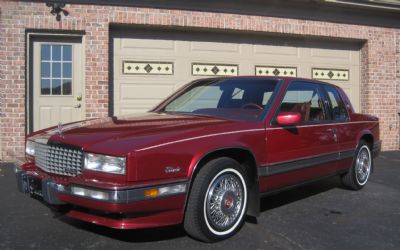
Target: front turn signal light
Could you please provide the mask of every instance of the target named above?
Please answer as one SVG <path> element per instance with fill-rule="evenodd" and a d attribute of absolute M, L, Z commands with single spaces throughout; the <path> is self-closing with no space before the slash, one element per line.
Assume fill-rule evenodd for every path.
<path fill-rule="evenodd" d="M 144 191 L 144 196 L 148 198 L 153 198 L 157 197 L 159 193 L 158 189 L 154 188 L 150 189 L 148 189 Z"/>

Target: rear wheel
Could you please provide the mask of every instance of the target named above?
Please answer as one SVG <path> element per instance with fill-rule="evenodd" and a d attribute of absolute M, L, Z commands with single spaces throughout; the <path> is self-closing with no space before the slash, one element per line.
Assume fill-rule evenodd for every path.
<path fill-rule="evenodd" d="M 184 226 L 187 233 L 197 239 L 207 242 L 211 242 L 225 239 L 235 234 L 240 228 L 244 221 L 247 207 L 247 195 L 246 178 L 241 165 L 234 160 L 229 158 L 218 158 L 207 163 L 202 168 L 194 180 L 189 198 L 185 215 Z"/>
<path fill-rule="evenodd" d="M 349 188 L 354 190 L 358 190 L 364 187 L 368 180 L 371 171 L 372 165 L 372 160 L 371 153 L 370 149 L 365 141 L 360 141 L 359 145 L 356 151 L 355 160 L 354 158 L 353 164 L 348 173 L 342 176 L 342 181 L 345 186 Z"/>

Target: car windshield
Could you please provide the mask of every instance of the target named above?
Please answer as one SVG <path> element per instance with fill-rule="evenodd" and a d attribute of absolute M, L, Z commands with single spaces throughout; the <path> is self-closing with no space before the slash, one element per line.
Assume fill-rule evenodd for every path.
<path fill-rule="evenodd" d="M 201 80 L 193 83 L 187 87 L 180 93 L 158 110 L 162 112 L 212 116 L 238 120 L 257 120 L 261 118 L 264 110 L 268 107 L 270 99 L 278 82 L 276 79 L 261 79 L 256 78 L 252 79 L 237 78 L 216 79 Z"/>

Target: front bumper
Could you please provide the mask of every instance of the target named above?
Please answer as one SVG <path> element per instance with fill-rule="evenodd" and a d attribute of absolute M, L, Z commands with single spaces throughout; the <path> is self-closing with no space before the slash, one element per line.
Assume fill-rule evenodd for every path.
<path fill-rule="evenodd" d="M 183 182 L 152 186 L 113 190 L 111 189 L 103 189 L 71 184 L 67 185 L 58 183 L 50 178 L 41 178 L 36 175 L 34 171 L 24 171 L 16 166 L 16 175 L 18 188 L 20 192 L 29 194 L 33 196 L 42 197 L 45 202 L 51 205 L 70 205 L 71 209 L 65 215 L 81 220 L 109 227 L 122 229 L 141 228 L 178 224 L 182 222 L 186 197 L 187 182 Z M 158 197 L 146 197 L 145 191 L 150 189 L 163 191 Z"/>

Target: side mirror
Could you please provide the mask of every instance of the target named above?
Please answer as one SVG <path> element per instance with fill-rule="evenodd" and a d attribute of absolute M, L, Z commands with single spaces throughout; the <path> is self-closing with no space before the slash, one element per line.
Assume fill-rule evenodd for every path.
<path fill-rule="evenodd" d="M 300 113 L 296 112 L 279 112 L 276 119 L 277 124 L 283 126 L 287 126 L 300 124 L 302 120 L 301 115 Z"/>

